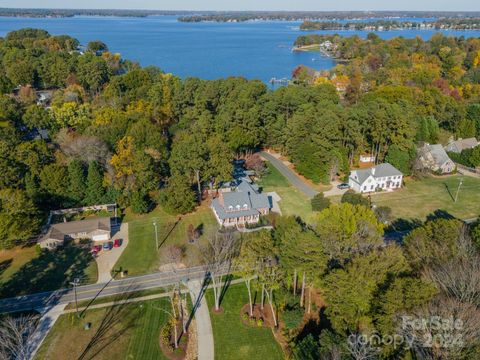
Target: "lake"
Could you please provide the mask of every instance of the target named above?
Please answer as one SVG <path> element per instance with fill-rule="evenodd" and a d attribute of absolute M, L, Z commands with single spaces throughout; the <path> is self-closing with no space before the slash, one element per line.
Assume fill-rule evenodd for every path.
<path fill-rule="evenodd" d="M 302 64 L 318 69 L 328 69 L 335 65 L 335 62 L 316 53 L 300 52 L 292 52 L 291 48 L 294 41 L 299 35 L 311 33 L 327 34 L 339 33 L 345 36 L 357 35 L 366 36 L 368 31 L 325 31 L 303 32 L 298 29 L 300 22 L 275 21 L 257 21 L 238 23 L 184 23 L 178 22 L 174 16 L 158 16 L 142 18 L 76 16 L 71 18 L 18 18 L 0 17 L 0 37 L 11 31 L 26 27 L 43 28 L 54 35 L 66 34 L 75 37 L 83 44 L 93 40 L 100 40 L 106 43 L 112 52 L 119 52 L 124 58 L 139 62 L 142 66 L 155 65 L 164 71 L 173 73 L 182 77 L 199 77 L 205 79 L 213 79 L 231 76 L 240 76 L 267 81 L 273 77 L 281 78 L 285 77 L 290 78 L 292 70 L 298 65 Z M 430 30 L 397 30 L 399 31 L 377 32 L 382 38 L 391 38 L 397 36 L 411 37 L 418 36 L 427 39 L 438 31 Z M 440 31 L 444 34 L 471 37 L 480 37 L 480 31 Z"/>

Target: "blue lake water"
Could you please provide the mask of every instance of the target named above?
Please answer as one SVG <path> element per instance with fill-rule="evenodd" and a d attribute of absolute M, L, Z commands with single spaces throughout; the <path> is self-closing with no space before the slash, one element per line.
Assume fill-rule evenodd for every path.
<path fill-rule="evenodd" d="M 318 69 L 327 69 L 333 67 L 335 62 L 316 53 L 292 52 L 291 47 L 297 36 L 313 32 L 303 32 L 298 29 L 300 22 L 273 21 L 256 21 L 240 23 L 178 23 L 175 16 L 162 16 L 142 18 L 107 17 L 87 17 L 79 16 L 70 18 L 16 18 L 0 17 L 0 37 L 11 31 L 25 27 L 42 28 L 55 35 L 67 34 L 76 38 L 83 44 L 93 40 L 100 40 L 107 43 L 111 51 L 120 53 L 124 58 L 137 61 L 142 65 L 156 65 L 164 71 L 173 73 L 182 77 L 194 76 L 206 79 L 213 79 L 231 76 L 243 76 L 249 79 L 259 79 L 266 81 L 273 77 L 281 78 L 285 77 L 290 78 L 292 70 L 298 65 L 302 64 Z M 427 39 L 438 31 L 428 30 L 399 30 L 377 33 L 383 38 L 391 38 L 397 36 L 411 37 L 418 36 Z M 444 34 L 469 37 L 480 37 L 480 31 L 442 31 Z M 315 31 L 320 34 L 339 33 L 345 36 L 357 35 L 366 36 L 368 31 Z"/>

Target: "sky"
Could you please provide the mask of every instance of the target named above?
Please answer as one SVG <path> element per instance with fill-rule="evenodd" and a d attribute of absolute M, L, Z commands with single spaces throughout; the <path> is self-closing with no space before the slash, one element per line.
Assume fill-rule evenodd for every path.
<path fill-rule="evenodd" d="M 0 0 L 0 7 L 25 8 L 41 8 L 108 9 L 142 9 L 165 10 L 224 10 L 228 11 L 239 10 L 300 10 L 321 11 L 344 10 L 412 10 L 461 11 L 480 11 L 480 0 L 404 0 L 400 1 L 382 0 L 347 0 L 337 1 L 331 0 L 327 1 L 323 0 Z"/>

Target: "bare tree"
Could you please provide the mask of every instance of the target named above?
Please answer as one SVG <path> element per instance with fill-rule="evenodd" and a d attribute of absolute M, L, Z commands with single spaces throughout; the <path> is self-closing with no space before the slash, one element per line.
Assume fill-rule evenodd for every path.
<path fill-rule="evenodd" d="M 449 296 L 459 300 L 459 301 L 474 304 L 480 306 L 480 256 L 476 256 L 468 257 L 462 256 L 451 260 L 446 263 L 435 265 L 425 271 L 426 277 L 436 284 L 441 291 Z"/>
<path fill-rule="evenodd" d="M 264 162 L 258 153 L 253 153 L 255 154 L 247 154 L 245 157 L 245 166 L 247 169 L 254 170 L 257 176 L 261 175 L 265 170 L 266 167 Z"/>
<path fill-rule="evenodd" d="M 34 340 L 38 332 L 38 316 L 28 315 L 24 316 L 12 317 L 9 316 L 2 320 L 0 324 L 0 359 L 8 359 L 25 360 L 30 359 L 31 354 L 35 348 L 36 344 Z"/>
<path fill-rule="evenodd" d="M 228 230 L 224 232 L 218 232 L 215 234 L 208 237 L 208 243 L 205 245 L 200 247 L 200 251 L 203 257 L 208 270 L 213 287 L 215 307 L 214 307 L 217 312 L 220 308 L 220 300 L 222 292 L 222 283 L 231 270 L 231 261 L 237 249 L 237 238 L 233 230 Z"/>
<path fill-rule="evenodd" d="M 366 337 L 361 334 L 353 334 L 348 337 L 347 343 L 347 347 L 348 351 L 353 359 L 358 360 L 369 360 L 376 359 L 380 349 L 372 345 L 370 341 Z"/>
<path fill-rule="evenodd" d="M 474 346 L 478 346 L 480 339 L 480 310 L 475 305 L 460 301 L 452 297 L 441 295 L 426 306 L 409 315 L 412 320 L 402 321 L 401 329 L 399 331 L 408 342 L 419 358 L 426 359 L 454 359 L 461 358 L 461 355 L 465 348 Z"/>
<path fill-rule="evenodd" d="M 75 133 L 71 133 L 65 130 L 61 130 L 57 136 L 57 140 L 64 154 L 71 158 L 75 158 L 84 162 L 88 163 L 92 161 L 96 161 L 103 166 L 107 167 L 110 154 L 107 144 L 100 139 L 94 136 L 79 135 Z"/>

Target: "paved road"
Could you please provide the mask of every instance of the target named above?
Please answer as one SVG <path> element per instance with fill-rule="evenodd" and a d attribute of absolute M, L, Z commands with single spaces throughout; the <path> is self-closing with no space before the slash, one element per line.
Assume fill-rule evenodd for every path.
<path fill-rule="evenodd" d="M 195 307 L 194 311 L 195 315 L 197 331 L 198 360 L 210 360 L 214 359 L 214 340 L 210 316 L 208 306 L 204 294 L 204 289 L 202 287 L 202 283 L 200 280 L 188 281 L 188 286 L 192 302 Z"/>
<path fill-rule="evenodd" d="M 307 184 L 297 175 L 288 167 L 280 160 L 271 154 L 263 151 L 259 154 L 267 160 L 284 176 L 285 176 L 290 183 L 302 192 L 309 198 L 313 198 L 319 192 L 311 187 Z"/>
<path fill-rule="evenodd" d="M 184 269 L 179 269 L 174 272 L 159 272 L 141 276 L 111 281 L 106 283 L 86 285 L 77 287 L 77 296 L 78 300 L 89 300 L 94 298 L 114 295 L 136 291 L 164 287 L 175 283 L 184 279 L 203 279 L 207 275 L 204 267 L 200 266 Z M 0 313 L 23 311 L 34 309 L 43 309 L 62 304 L 73 302 L 75 298 L 73 288 L 68 289 L 61 289 L 59 290 L 9 298 L 0 300 Z"/>

